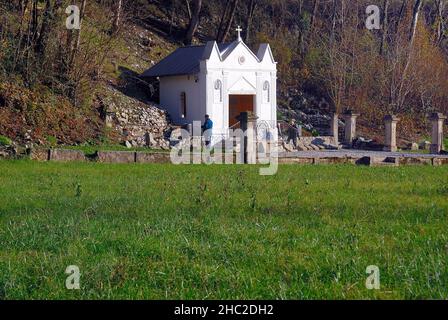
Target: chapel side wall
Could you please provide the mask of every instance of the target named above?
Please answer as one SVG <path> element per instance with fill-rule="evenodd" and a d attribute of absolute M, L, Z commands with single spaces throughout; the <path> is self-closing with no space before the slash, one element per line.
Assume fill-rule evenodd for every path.
<path fill-rule="evenodd" d="M 191 123 L 194 121 L 203 121 L 205 113 L 205 105 L 201 96 L 201 92 L 205 90 L 201 90 L 201 86 L 205 83 L 199 74 L 198 78 L 192 74 L 191 76 L 180 76 L 164 77 L 160 79 L 160 104 L 170 115 L 174 123 L 181 125 Z M 187 118 L 181 118 L 181 96 L 182 92 L 186 92 L 187 108 Z"/>

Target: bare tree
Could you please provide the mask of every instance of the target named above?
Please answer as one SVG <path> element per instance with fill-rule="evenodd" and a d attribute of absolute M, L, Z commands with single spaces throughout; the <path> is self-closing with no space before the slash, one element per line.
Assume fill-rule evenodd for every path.
<path fill-rule="evenodd" d="M 409 36 L 409 51 L 405 67 L 403 71 L 402 80 L 401 78 L 400 88 L 398 92 L 398 106 L 401 107 L 404 102 L 405 95 L 403 95 L 403 89 L 404 85 L 412 59 L 413 48 L 416 35 L 419 18 L 420 13 L 422 6 L 422 0 L 416 0 L 414 6 L 412 19 L 411 28 Z"/>
<path fill-rule="evenodd" d="M 194 7 L 194 11 L 192 13 L 188 29 L 187 30 L 185 37 L 184 42 L 186 45 L 191 45 L 194 35 L 196 32 L 199 24 L 200 14 L 202 6 L 202 0 L 196 0 L 195 3 Z"/>
<path fill-rule="evenodd" d="M 187 10 L 188 17 L 191 21 L 192 17 L 192 13 L 191 9 L 190 2 L 189 0 L 185 0 L 185 2 Z M 175 6 L 173 5 L 172 5 L 173 7 Z"/>
<path fill-rule="evenodd" d="M 80 29 L 77 31 L 77 35 L 75 43 L 71 46 L 69 62 L 69 68 L 73 63 L 77 53 L 78 52 L 81 40 L 81 32 L 86 6 L 86 4 L 87 0 L 82 0 L 80 11 L 80 23 L 79 21 Z"/>
<path fill-rule="evenodd" d="M 116 3 L 114 14 L 114 18 L 112 26 L 112 33 L 116 33 L 119 29 L 121 21 L 122 5 L 122 0 L 117 0 Z"/>
<path fill-rule="evenodd" d="M 411 29 L 409 37 L 409 40 L 412 46 L 415 39 L 419 17 L 422 6 L 422 0 L 416 0 L 415 3 L 413 11 L 412 21 L 411 25 Z"/>
<path fill-rule="evenodd" d="M 230 1 L 227 3 L 226 8 L 221 19 L 220 29 L 219 29 L 217 37 L 217 41 L 220 43 L 225 42 L 228 35 L 230 31 L 233 21 L 238 3 L 238 0 L 233 0 L 232 2 Z"/>
<path fill-rule="evenodd" d="M 436 3 L 437 16 L 436 21 L 436 33 L 437 31 L 436 41 L 439 45 L 440 44 L 445 33 L 446 29 L 443 13 L 446 5 L 446 1 L 444 0 L 437 0 Z"/>
<path fill-rule="evenodd" d="M 400 10 L 397 17 L 395 27 L 396 33 L 398 32 L 399 26 L 403 19 L 406 13 L 407 7 L 407 2 L 410 0 L 403 0 L 402 4 L 400 8 Z"/>
<path fill-rule="evenodd" d="M 310 32 L 313 32 L 314 30 L 315 25 L 317 17 L 317 15 L 319 7 L 319 0 L 315 0 L 313 5 L 313 9 L 310 22 Z"/>
<path fill-rule="evenodd" d="M 257 5 L 257 4 L 256 0 L 250 0 L 248 4 L 248 12 L 246 20 L 246 31 L 245 40 L 247 44 L 250 40 L 250 36 L 252 24 L 252 22 Z"/>
<path fill-rule="evenodd" d="M 383 13 L 383 22 L 381 40 L 380 51 L 380 55 L 384 55 L 386 43 L 388 31 L 388 13 L 390 1 L 388 0 L 384 0 L 383 7 L 384 12 Z"/>

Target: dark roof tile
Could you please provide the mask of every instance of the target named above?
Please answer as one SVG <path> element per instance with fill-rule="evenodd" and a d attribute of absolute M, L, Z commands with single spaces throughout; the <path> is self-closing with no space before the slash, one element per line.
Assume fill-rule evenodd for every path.
<path fill-rule="evenodd" d="M 200 62 L 202 58 L 206 47 L 204 44 L 200 46 L 188 46 L 179 48 L 151 68 L 146 71 L 141 75 L 144 77 L 161 77 L 165 76 L 188 75 L 200 73 Z M 231 47 L 232 43 L 226 43 L 224 44 L 219 44 L 218 47 L 221 53 L 226 52 Z"/>

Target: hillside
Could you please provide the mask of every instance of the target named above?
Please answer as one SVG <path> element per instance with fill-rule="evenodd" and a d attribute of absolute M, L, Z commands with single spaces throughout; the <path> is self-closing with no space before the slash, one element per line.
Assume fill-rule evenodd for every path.
<path fill-rule="evenodd" d="M 321 126 L 329 113 L 350 108 L 362 113 L 359 123 L 361 135 L 368 138 L 382 139 L 382 117 L 389 112 L 399 114 L 402 119 L 399 127 L 401 143 L 420 140 L 428 136 L 426 114 L 431 111 L 447 111 L 448 83 L 446 8 L 437 1 L 421 3 L 415 0 L 415 7 L 403 1 L 387 1 L 388 22 L 382 30 L 369 31 L 364 27 L 366 1 L 336 1 L 332 4 L 318 1 L 265 1 L 261 0 L 231 1 L 164 1 L 146 0 L 117 2 L 85 0 L 77 1 L 83 18 L 81 30 L 67 30 L 65 26 L 67 1 L 0 1 L 0 134 L 22 144 L 32 143 L 41 145 L 119 143 L 125 139 L 121 133 L 108 127 L 105 121 L 108 110 L 115 107 L 110 102 L 119 99 L 124 107 L 157 103 L 157 83 L 145 83 L 138 75 L 186 42 L 200 43 L 214 39 L 226 41 L 234 37 L 233 31 L 237 24 L 243 25 L 245 41 L 254 49 L 259 42 L 269 42 L 279 63 L 278 95 L 280 119 L 298 118 L 309 130 L 325 130 Z M 152 132 L 161 139 L 170 129 L 164 124 Z M 161 114 L 147 123 L 163 123 L 170 120 Z M 190 40 L 187 31 L 192 29 L 193 34 Z"/>

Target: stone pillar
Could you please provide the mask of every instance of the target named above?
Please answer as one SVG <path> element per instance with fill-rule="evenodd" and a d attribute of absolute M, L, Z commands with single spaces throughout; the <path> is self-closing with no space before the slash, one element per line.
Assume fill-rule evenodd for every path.
<path fill-rule="evenodd" d="M 432 123 L 432 143 L 430 148 L 430 152 L 433 154 L 439 154 L 444 149 L 443 140 L 443 129 L 444 121 L 448 118 L 441 113 L 433 113 L 430 115 L 430 119 Z"/>
<path fill-rule="evenodd" d="M 242 112 L 238 118 L 241 124 L 241 128 L 244 133 L 245 131 L 244 146 L 244 153 L 245 163 L 250 164 L 257 164 L 257 134 L 256 130 L 258 117 L 252 113 L 248 112 Z"/>
<path fill-rule="evenodd" d="M 339 118 L 337 113 L 333 113 L 332 117 L 331 115 L 330 132 L 330 136 L 334 137 L 335 144 L 338 145 L 339 145 Z"/>
<path fill-rule="evenodd" d="M 384 117 L 385 125 L 385 144 L 384 151 L 392 152 L 396 152 L 397 150 L 396 135 L 397 127 L 397 123 L 400 119 L 394 115 L 388 115 Z"/>
<path fill-rule="evenodd" d="M 349 146 L 351 147 L 356 136 L 356 120 L 358 116 L 359 118 L 359 114 L 355 113 L 351 110 L 348 110 L 344 112 L 343 117 L 345 121 L 345 132 L 344 143 Z"/>

